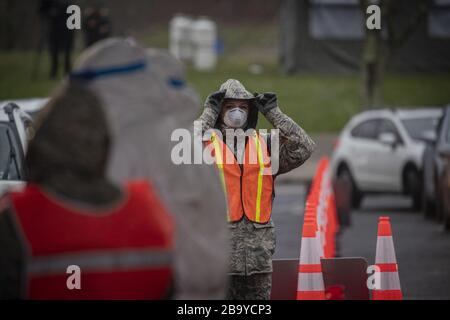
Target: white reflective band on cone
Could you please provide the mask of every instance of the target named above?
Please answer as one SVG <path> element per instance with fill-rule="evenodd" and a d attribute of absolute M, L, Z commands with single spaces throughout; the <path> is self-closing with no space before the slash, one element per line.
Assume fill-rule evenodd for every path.
<path fill-rule="evenodd" d="M 322 236 L 322 233 L 317 233 L 318 236 L 316 236 L 316 245 L 318 249 L 319 255 L 319 257 L 324 257 L 324 253 L 325 237 Z"/>
<path fill-rule="evenodd" d="M 297 291 L 323 291 L 324 289 L 324 285 L 322 273 L 299 273 Z"/>
<path fill-rule="evenodd" d="M 318 242 L 317 237 L 315 238 L 302 238 L 301 246 L 300 259 L 300 263 L 303 264 L 320 264 L 320 255 L 319 257 L 320 250 Z"/>
<path fill-rule="evenodd" d="M 30 263 L 27 271 L 32 276 L 50 274 L 65 274 L 68 266 L 73 265 L 79 266 L 82 271 L 106 271 L 111 270 L 142 269 L 164 267 L 170 265 L 172 258 L 171 251 L 159 250 L 148 250 L 100 251 L 95 251 L 79 253 L 72 253 L 38 257 L 33 257 Z"/>
<path fill-rule="evenodd" d="M 399 276 L 397 272 L 380 272 L 380 286 L 379 290 L 401 290 L 399 278 Z"/>
<path fill-rule="evenodd" d="M 392 236 L 379 236 L 377 241 L 376 252 L 376 257 L 375 262 L 376 264 L 381 263 L 379 264 L 386 263 L 396 263 L 395 251 L 394 249 L 393 240 Z"/>

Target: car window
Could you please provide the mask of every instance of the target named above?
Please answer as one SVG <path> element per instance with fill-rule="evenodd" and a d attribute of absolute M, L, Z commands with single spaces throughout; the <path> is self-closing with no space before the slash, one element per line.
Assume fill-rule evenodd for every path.
<path fill-rule="evenodd" d="M 367 120 L 358 125 L 350 131 L 352 136 L 357 138 L 372 139 L 377 139 L 378 133 L 378 127 L 380 120 L 379 119 L 375 119 L 371 120 Z"/>
<path fill-rule="evenodd" d="M 382 120 L 380 124 L 379 131 L 380 135 L 382 133 L 391 133 L 397 135 L 398 133 L 398 132 L 393 122 L 389 120 Z"/>
<path fill-rule="evenodd" d="M 407 131 L 409 135 L 412 139 L 422 139 L 427 132 L 435 132 L 439 122 L 439 117 L 428 117 L 424 118 L 408 119 L 403 119 L 402 122 Z"/>
<path fill-rule="evenodd" d="M 400 135 L 394 123 L 390 120 L 384 119 L 385 120 L 381 120 L 379 128 L 379 133 L 378 135 L 382 133 L 390 133 L 394 134 L 397 139 L 397 141 L 401 141 L 402 140 Z"/>
<path fill-rule="evenodd" d="M 22 167 L 21 158 L 19 154 L 19 145 L 17 141 L 13 131 L 10 126 L 6 123 L 0 123 L 0 180 L 20 180 L 23 176 L 22 172 Z"/>

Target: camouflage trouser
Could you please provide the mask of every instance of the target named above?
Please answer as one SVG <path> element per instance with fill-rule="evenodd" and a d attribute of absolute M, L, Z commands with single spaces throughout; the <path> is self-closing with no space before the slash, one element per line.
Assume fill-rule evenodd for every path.
<path fill-rule="evenodd" d="M 229 266 L 229 274 L 242 276 L 246 275 L 271 273 L 273 271 L 272 262 L 272 257 L 275 251 L 276 239 L 274 224 L 272 220 L 265 224 L 253 223 L 245 217 L 240 221 L 229 224 L 231 235 L 230 244 L 231 250 Z"/>
<path fill-rule="evenodd" d="M 269 300 L 270 298 L 272 279 L 272 273 L 261 273 L 245 276 L 231 275 L 230 278 L 229 288 L 227 294 L 227 300 Z"/>

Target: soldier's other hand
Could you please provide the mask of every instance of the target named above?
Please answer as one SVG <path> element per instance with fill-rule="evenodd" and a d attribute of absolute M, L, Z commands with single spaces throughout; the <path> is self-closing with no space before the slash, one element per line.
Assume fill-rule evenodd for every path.
<path fill-rule="evenodd" d="M 266 93 L 259 94 L 255 93 L 255 101 L 258 108 L 261 113 L 266 114 L 271 110 L 277 107 L 278 103 L 277 102 L 277 95 L 274 93 L 270 92 L 266 92 Z"/>
<path fill-rule="evenodd" d="M 220 90 L 222 91 L 217 91 L 208 96 L 205 102 L 205 108 L 210 108 L 216 112 L 218 114 L 220 114 L 221 108 L 221 104 L 226 93 L 226 90 Z"/>

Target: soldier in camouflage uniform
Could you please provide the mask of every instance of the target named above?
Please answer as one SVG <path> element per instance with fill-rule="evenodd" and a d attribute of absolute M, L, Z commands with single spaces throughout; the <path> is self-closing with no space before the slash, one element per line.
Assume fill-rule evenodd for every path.
<path fill-rule="evenodd" d="M 239 81 L 231 79 L 223 84 L 218 91 L 212 94 L 206 99 L 204 111 L 200 117 L 203 132 L 212 128 L 219 129 L 222 133 L 225 143 L 231 147 L 230 141 L 226 139 L 225 130 L 231 128 L 224 122 L 224 106 L 231 100 L 243 102 L 244 109 L 248 113 L 247 120 L 242 129 L 256 128 L 258 112 L 262 113 L 273 126 L 280 131 L 279 159 L 279 170 L 273 176 L 287 172 L 303 164 L 310 156 L 313 151 L 315 144 L 302 128 L 279 109 L 277 102 L 277 98 L 274 93 L 254 94 L 249 93 Z M 266 224 L 251 222 L 245 214 L 240 221 L 228 223 L 231 233 L 231 254 L 229 266 L 230 282 L 227 298 L 240 300 L 249 299 L 269 299 L 271 290 L 272 264 L 272 257 L 274 253 L 276 244 L 274 224 L 271 218 Z M 270 153 L 270 136 L 267 144 Z M 232 149 L 237 157 L 236 147 Z"/>

